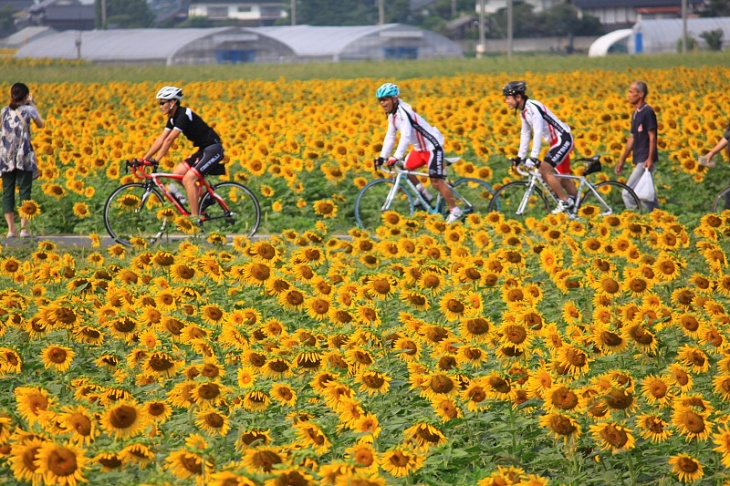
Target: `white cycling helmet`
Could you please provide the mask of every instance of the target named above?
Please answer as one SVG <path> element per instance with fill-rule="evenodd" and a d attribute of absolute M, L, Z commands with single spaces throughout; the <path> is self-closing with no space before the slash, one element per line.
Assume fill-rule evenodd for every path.
<path fill-rule="evenodd" d="M 157 100 L 180 100 L 183 96 L 182 89 L 172 86 L 165 86 L 159 90 L 156 96 Z"/>

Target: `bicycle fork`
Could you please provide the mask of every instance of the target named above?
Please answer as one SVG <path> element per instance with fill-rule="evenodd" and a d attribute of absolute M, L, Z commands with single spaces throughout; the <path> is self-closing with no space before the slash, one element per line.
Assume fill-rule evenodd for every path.
<path fill-rule="evenodd" d="M 535 189 L 536 184 L 536 180 L 540 180 L 544 188 L 546 185 L 542 179 L 537 177 L 530 177 L 529 180 L 528 185 L 517 209 L 516 214 L 521 216 L 523 215 L 531 197 Z M 548 187 L 549 194 L 551 192 Z"/>

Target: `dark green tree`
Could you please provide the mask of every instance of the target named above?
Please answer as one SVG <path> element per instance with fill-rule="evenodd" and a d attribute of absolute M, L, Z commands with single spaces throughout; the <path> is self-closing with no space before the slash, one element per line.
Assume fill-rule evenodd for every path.
<path fill-rule="evenodd" d="M 385 23 L 401 23 L 415 25 L 421 22 L 420 15 L 411 11 L 409 0 L 392 0 L 385 3 L 384 7 Z"/>
<path fill-rule="evenodd" d="M 154 22 L 154 15 L 145 0 L 105 0 L 106 6 L 106 25 L 102 25 L 102 0 L 95 0 L 96 22 L 97 28 L 140 28 L 151 27 Z"/>
<path fill-rule="evenodd" d="M 730 16 L 730 0 L 709 0 L 704 8 L 700 14 L 703 17 L 715 17 Z"/>
<path fill-rule="evenodd" d="M 520 37 L 538 37 L 542 36 L 539 23 L 538 18 L 533 11 L 535 7 L 524 2 L 517 1 L 513 3 L 513 35 L 515 38 Z M 487 36 L 491 38 L 503 38 L 507 37 L 507 8 L 502 8 L 495 13 L 489 16 L 487 22 L 490 27 Z"/>
<path fill-rule="evenodd" d="M 320 26 L 372 25 L 377 23 L 378 15 L 377 0 L 298 0 L 296 5 L 297 23 Z"/>
<path fill-rule="evenodd" d="M 571 4 L 567 3 L 561 3 L 543 11 L 538 16 L 538 23 L 540 26 L 540 31 L 546 36 L 578 36 L 582 35 L 595 36 L 602 35 L 604 31 L 603 27 L 598 18 L 589 15 L 581 16 L 578 9 Z"/>
<path fill-rule="evenodd" d="M 14 20 L 13 15 L 16 11 L 10 6 L 4 6 L 0 8 L 0 34 L 8 35 L 14 31 Z"/>
<path fill-rule="evenodd" d="M 721 29 L 716 29 L 708 31 L 701 32 L 699 36 L 706 41 L 710 50 L 713 51 L 718 51 L 722 50 L 723 30 Z"/>

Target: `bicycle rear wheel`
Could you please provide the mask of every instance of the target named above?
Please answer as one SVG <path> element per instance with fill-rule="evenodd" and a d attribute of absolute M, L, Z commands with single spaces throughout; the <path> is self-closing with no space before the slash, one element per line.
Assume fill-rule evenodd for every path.
<path fill-rule="evenodd" d="M 175 229 L 174 218 L 179 215 L 170 202 L 162 196 L 161 192 L 156 187 L 147 187 L 142 183 L 130 183 L 121 186 L 114 190 L 106 200 L 103 211 L 104 224 L 109 235 L 118 243 L 130 246 L 133 238 L 140 238 L 149 243 L 154 243 L 163 235 Z"/>
<path fill-rule="evenodd" d="M 637 213 L 643 212 L 643 207 L 640 200 L 633 190 L 627 185 L 617 181 L 604 181 L 594 185 L 595 189 L 606 204 L 605 206 L 589 189 L 583 196 L 578 213 L 586 213 L 586 206 L 593 206 L 597 207 L 600 215 L 604 216 L 610 214 L 619 214 L 627 211 Z"/>
<path fill-rule="evenodd" d="M 461 207 L 464 214 L 476 213 L 482 215 L 487 213 L 489 204 L 495 192 L 489 184 L 482 180 L 471 178 L 461 178 L 453 183 L 452 186 L 456 192 L 457 204 Z"/>
<path fill-rule="evenodd" d="M 225 206 L 207 193 L 202 196 L 199 202 L 200 213 L 206 215 L 203 219 L 203 227 L 208 232 L 228 236 L 239 236 L 252 237 L 256 232 L 260 224 L 261 212 L 259 203 L 252 191 L 242 184 L 234 182 L 223 182 L 213 186 L 213 191 L 223 199 Z"/>
<path fill-rule="evenodd" d="M 544 193 L 539 187 L 535 186 L 530 187 L 529 183 L 525 181 L 515 181 L 507 184 L 498 189 L 494 194 L 488 206 L 488 211 L 493 212 L 501 212 L 508 218 L 518 220 L 524 220 L 531 217 L 538 219 L 542 218 L 548 214 L 550 208 L 548 200 Z"/>
<path fill-rule="evenodd" d="M 387 197 L 391 190 L 394 184 L 393 180 L 387 179 L 378 179 L 371 182 L 364 186 L 358 195 L 355 204 L 355 216 L 357 224 L 360 228 L 368 231 L 372 231 L 382 224 L 382 212 L 389 210 L 393 211 L 405 216 L 410 216 L 413 212 L 413 202 L 410 194 L 403 189 L 403 187 L 399 187 L 395 196 L 392 202 L 388 207 L 384 207 Z"/>
<path fill-rule="evenodd" d="M 713 202 L 712 208 L 712 212 L 719 213 L 727 209 L 730 209 L 730 187 L 727 187 L 718 193 Z"/>

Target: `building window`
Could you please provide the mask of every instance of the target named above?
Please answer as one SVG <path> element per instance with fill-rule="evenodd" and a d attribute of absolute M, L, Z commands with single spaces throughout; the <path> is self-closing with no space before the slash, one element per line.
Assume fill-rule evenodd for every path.
<path fill-rule="evenodd" d="M 418 59 L 418 47 L 394 47 L 390 48 L 384 48 L 384 55 L 385 59 Z"/>
<path fill-rule="evenodd" d="M 209 6 L 207 9 L 207 14 L 208 18 L 215 19 L 223 19 L 228 18 L 228 7 L 215 7 Z"/>
<path fill-rule="evenodd" d="M 238 6 L 236 10 L 240 13 L 248 13 L 252 12 L 252 6 Z"/>
<path fill-rule="evenodd" d="M 215 51 L 217 64 L 235 64 L 255 62 L 256 55 L 256 51 L 252 49 L 251 50 L 241 49 L 224 49 Z"/>
<path fill-rule="evenodd" d="M 279 18 L 281 15 L 281 9 L 278 7 L 270 7 L 262 6 L 261 9 L 261 17 L 264 18 Z"/>

